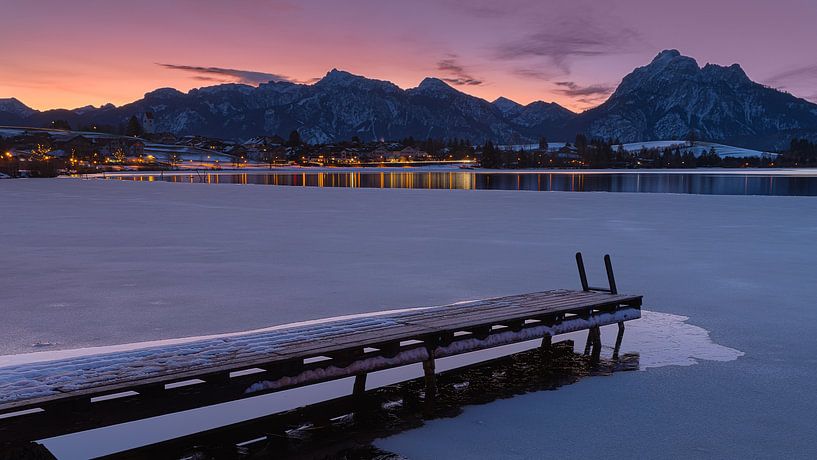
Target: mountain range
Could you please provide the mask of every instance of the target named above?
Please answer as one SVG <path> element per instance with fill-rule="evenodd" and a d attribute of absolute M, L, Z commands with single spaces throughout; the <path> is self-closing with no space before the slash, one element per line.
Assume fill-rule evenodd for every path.
<path fill-rule="evenodd" d="M 577 133 L 629 142 L 684 138 L 693 130 L 698 139 L 764 149 L 782 148 L 794 137 L 817 138 L 817 104 L 751 81 L 738 64 L 727 66 L 707 64 L 701 68 L 695 60 L 674 50 L 664 50 L 648 64 L 628 74 L 604 104 L 578 114 L 556 104 L 539 101 L 523 105 L 502 97 L 492 102 L 460 92 L 438 78 L 425 78 L 416 88 L 402 89 L 390 82 L 366 78 L 334 69 L 314 84 L 300 84 L 282 81 L 265 83 L 256 87 L 239 84 L 223 84 L 183 92 L 167 87 L 147 93 L 143 99 L 118 107 L 109 104 L 99 107 L 88 106 L 72 110 L 35 111 L 14 98 L 0 99 L 0 125 L 45 126 L 57 119 L 66 120 L 71 126 L 96 125 L 123 126 L 131 116 L 150 116 L 153 131 L 180 135 L 195 134 L 228 139 L 243 139 L 263 134 L 285 135 L 297 129 L 303 139 L 316 144 L 358 137 L 363 140 L 413 138 L 463 138 L 476 142 L 521 143 L 534 142 L 543 136 L 552 141 L 570 141 Z"/>

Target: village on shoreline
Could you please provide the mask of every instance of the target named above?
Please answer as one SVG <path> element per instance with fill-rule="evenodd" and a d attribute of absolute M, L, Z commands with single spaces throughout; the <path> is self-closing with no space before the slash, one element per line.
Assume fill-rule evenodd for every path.
<path fill-rule="evenodd" d="M 411 137 L 395 141 L 363 141 L 356 137 L 346 141 L 317 145 L 304 142 L 296 130 L 285 139 L 280 136 L 257 136 L 242 142 L 195 135 L 178 136 L 168 133 L 149 133 L 144 130 L 135 116 L 122 130 L 92 126 L 76 131 L 61 123 L 54 123 L 55 128 L 0 127 L 0 173 L 10 177 L 53 177 L 63 174 L 87 174 L 124 171 L 143 171 L 261 169 L 291 166 L 314 167 L 398 167 L 448 165 L 464 168 L 517 169 L 686 169 L 701 167 L 748 168 L 813 167 L 817 164 L 817 148 L 810 141 L 793 139 L 789 149 L 782 152 L 765 152 L 698 140 L 692 135 L 683 140 L 655 141 L 623 144 L 617 140 L 589 139 L 580 133 L 572 142 L 550 142 L 542 137 L 537 143 L 496 145 L 490 142 L 476 144 L 464 139 L 443 140 L 435 139 L 418 140 Z"/>

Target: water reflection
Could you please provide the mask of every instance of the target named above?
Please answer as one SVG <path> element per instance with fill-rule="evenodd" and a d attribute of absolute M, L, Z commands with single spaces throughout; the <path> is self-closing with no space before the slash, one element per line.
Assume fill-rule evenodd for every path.
<path fill-rule="evenodd" d="M 374 448 L 371 443 L 377 439 L 421 426 L 429 420 L 458 416 L 466 406 L 486 403 L 526 393 L 556 389 L 590 376 L 603 376 L 618 372 L 632 371 L 639 369 L 639 354 L 630 352 L 617 359 L 604 358 L 597 362 L 575 353 L 573 341 L 558 342 L 548 349 L 539 348 L 537 340 L 534 348 L 476 364 L 439 372 L 437 376 L 437 394 L 427 394 L 423 378 L 415 378 L 370 390 L 361 397 L 348 396 L 348 391 L 341 397 L 284 412 L 260 417 L 230 426 L 218 428 L 125 452 L 122 457 L 149 458 L 157 456 L 172 458 L 244 458 L 353 458 L 365 460 L 399 459 L 403 457 Z"/>
<path fill-rule="evenodd" d="M 156 181 L 219 184 L 245 184 L 317 187 L 429 189 L 560 191 L 584 191 L 736 195 L 817 196 L 817 176 L 786 176 L 747 174 L 609 173 L 527 173 L 523 174 L 505 173 L 484 173 L 460 171 L 440 172 L 363 172 L 248 173 L 234 174 L 197 173 L 156 176 L 151 175 L 115 176 L 119 180 Z"/>

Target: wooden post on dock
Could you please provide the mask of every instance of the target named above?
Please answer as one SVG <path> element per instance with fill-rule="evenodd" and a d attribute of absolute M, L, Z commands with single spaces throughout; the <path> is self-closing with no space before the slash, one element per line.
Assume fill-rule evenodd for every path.
<path fill-rule="evenodd" d="M 358 398 L 362 397 L 365 393 L 366 389 L 366 385 L 367 373 L 360 373 L 355 375 L 353 390 L 353 395 Z"/>
<path fill-rule="evenodd" d="M 437 391 L 435 368 L 435 364 L 434 349 L 428 348 L 428 354 L 429 356 L 427 360 L 423 361 L 424 379 L 425 383 L 426 399 L 431 399 L 436 395 Z"/>
<path fill-rule="evenodd" d="M 596 326 L 595 327 L 591 327 L 588 331 L 587 341 L 585 346 L 584 355 L 591 355 L 591 351 L 594 358 L 600 357 L 601 341 L 600 327 Z"/>
<path fill-rule="evenodd" d="M 589 335 L 592 336 L 593 340 L 591 359 L 592 362 L 598 362 L 600 359 L 601 347 L 602 345 L 601 340 L 600 327 L 596 326 L 596 327 L 591 328 Z"/>
<path fill-rule="evenodd" d="M 609 288 L 591 287 L 588 283 L 585 267 L 581 253 L 577 252 L 575 256 L 581 284 L 584 292 L 596 291 L 597 292 L 608 292 L 612 295 L 618 294 L 618 292 L 610 256 L 607 254 L 603 257 L 608 281 Z M 599 362 L 602 344 L 601 341 L 600 326 L 594 326 L 589 329 L 584 351 L 584 355 L 591 355 L 591 360 L 595 362 Z M 617 358 L 624 330 L 623 322 L 619 322 L 619 330 L 614 351 L 614 358 Z"/>
<path fill-rule="evenodd" d="M 613 354 L 613 359 L 616 360 L 619 358 L 620 348 L 622 343 L 625 327 L 623 322 L 618 322 L 618 332 L 616 341 Z"/>
<path fill-rule="evenodd" d="M 582 290 L 586 292 L 590 290 L 588 282 L 581 252 L 577 252 L 575 256 L 580 277 L 580 281 L 582 286 Z"/>
<path fill-rule="evenodd" d="M 589 355 L 593 344 L 593 330 L 592 328 L 588 330 L 588 333 L 584 351 L 584 355 Z"/>

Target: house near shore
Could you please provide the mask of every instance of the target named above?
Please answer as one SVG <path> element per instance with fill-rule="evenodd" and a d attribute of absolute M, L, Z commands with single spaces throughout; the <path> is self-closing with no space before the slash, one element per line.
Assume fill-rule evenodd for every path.
<path fill-rule="evenodd" d="M 241 158 L 246 158 L 248 154 L 248 149 L 242 145 L 239 144 L 235 145 L 230 145 L 223 149 L 223 153 L 234 157 Z"/>
<path fill-rule="evenodd" d="M 93 153 L 95 146 L 95 144 L 92 139 L 82 135 L 77 135 L 62 143 L 61 148 L 65 151 L 72 155 L 79 157 L 83 155 L 83 153 L 89 152 Z"/>
<path fill-rule="evenodd" d="M 171 133 L 164 132 L 166 133 L 149 133 L 143 136 L 143 137 L 151 142 L 155 143 L 164 144 L 176 144 L 178 141 L 177 137 Z"/>
<path fill-rule="evenodd" d="M 408 160 L 421 160 L 426 159 L 430 156 L 428 153 L 420 149 L 410 146 L 408 146 L 400 151 L 400 158 Z"/>
<path fill-rule="evenodd" d="M 123 137 L 97 138 L 91 138 L 80 134 L 61 142 L 56 142 L 55 146 L 64 151 L 68 156 L 83 157 L 87 157 L 96 153 L 101 157 L 110 157 L 120 152 L 127 157 L 138 157 L 144 155 L 144 144 L 139 138 Z"/>
<path fill-rule="evenodd" d="M 288 153 L 284 151 L 284 139 L 278 136 L 258 136 L 249 139 L 240 144 L 245 150 L 247 157 L 262 161 L 269 162 L 275 159 L 285 159 Z"/>
<path fill-rule="evenodd" d="M 382 144 L 372 150 L 361 152 L 360 157 L 368 161 L 382 161 L 387 162 L 410 161 L 414 160 L 425 159 L 429 157 L 428 153 L 411 146 L 404 146 L 400 144 Z"/>

